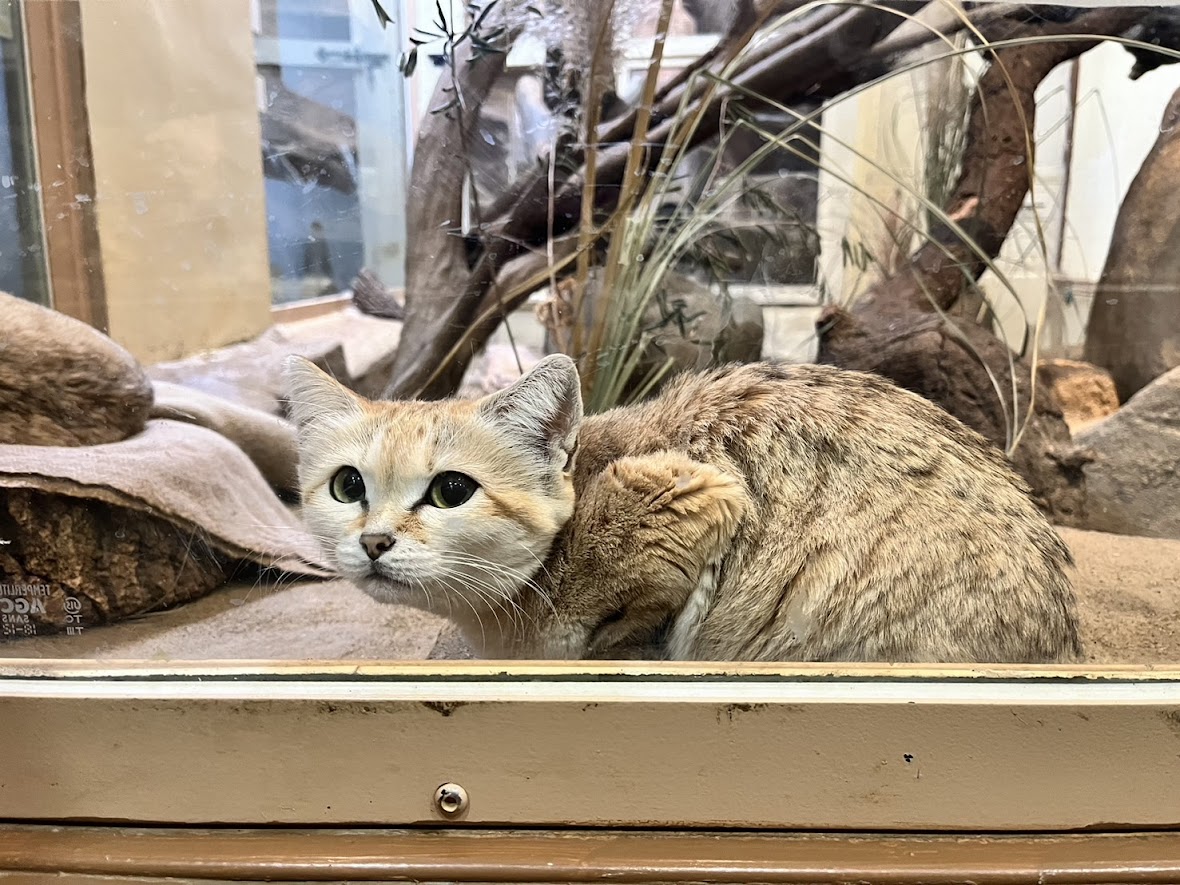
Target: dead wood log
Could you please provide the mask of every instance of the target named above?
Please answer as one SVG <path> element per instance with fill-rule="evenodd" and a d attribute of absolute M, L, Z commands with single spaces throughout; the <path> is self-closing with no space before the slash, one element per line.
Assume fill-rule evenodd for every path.
<path fill-rule="evenodd" d="M 1098 40 L 1048 40 L 998 49 L 978 85 L 972 107 L 961 175 L 946 210 L 967 236 L 961 236 L 948 226 L 934 231 L 902 270 L 881 283 L 848 310 L 828 308 L 817 322 L 820 361 L 852 369 L 875 372 L 937 403 L 1002 448 L 1010 446 L 1017 426 L 1024 423 L 1034 388 L 1033 411 L 1010 457 L 1041 507 L 1060 523 L 1075 524 L 1082 518 L 1085 454 L 1073 448 L 1067 426 L 1046 384 L 1033 382 L 1031 367 L 986 329 L 970 323 L 951 324 L 939 314 L 955 304 L 967 285 L 975 281 L 998 253 L 1026 198 L 1034 164 L 1033 141 L 1036 88 L 1055 66 L 1092 48 Z M 1116 35 L 1131 27 L 1142 9 L 1098 9 L 1065 23 L 1046 23 L 1016 29 L 1011 36 Z"/>
<path fill-rule="evenodd" d="M 384 285 L 374 272 L 363 268 L 352 282 L 353 305 L 363 313 L 379 318 L 399 321 L 404 319 L 405 309 L 398 297 Z"/>
<path fill-rule="evenodd" d="M 471 298 L 463 295 L 473 287 L 480 291 L 486 283 L 476 279 L 468 263 L 467 247 L 462 232 L 466 181 L 471 147 L 480 108 L 506 64 L 506 52 L 480 52 L 473 41 L 465 41 L 454 48 L 454 64 L 442 71 L 431 102 L 432 111 L 424 117 L 417 139 L 410 179 L 407 258 L 403 342 L 412 342 L 412 346 L 399 346 L 391 371 L 395 379 L 406 374 L 405 365 L 417 365 L 419 357 L 436 363 L 467 326 L 472 314 Z M 450 390 L 457 389 L 462 373 L 447 377 L 454 382 Z"/>
<path fill-rule="evenodd" d="M 1117 216 L 1109 250 L 1091 308 L 1084 347 L 1084 360 L 1106 368 L 1114 379 L 1121 403 L 1164 373 L 1180 364 L 1180 202 L 1174 198 L 1175 183 L 1180 179 L 1180 91 L 1175 92 L 1163 115 L 1158 137 L 1130 187 Z"/>

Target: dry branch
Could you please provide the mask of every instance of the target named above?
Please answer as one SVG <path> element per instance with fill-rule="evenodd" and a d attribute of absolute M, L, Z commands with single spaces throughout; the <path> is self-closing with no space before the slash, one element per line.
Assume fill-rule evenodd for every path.
<path fill-rule="evenodd" d="M 507 55 L 500 53 L 477 53 L 471 40 L 455 46 L 454 66 L 443 70 L 431 101 L 431 108 L 444 108 L 457 96 L 462 98 L 448 110 L 426 113 L 418 136 L 410 180 L 408 214 L 409 239 L 406 271 L 405 326 L 402 342 L 415 342 L 414 346 L 399 346 L 391 372 L 395 378 L 419 351 L 430 351 L 435 341 L 453 341 L 462 332 L 470 314 L 469 300 L 459 297 L 472 283 L 466 248 L 461 232 L 464 214 L 464 185 L 470 170 L 470 139 L 476 130 L 480 108 L 504 67 Z"/>
<path fill-rule="evenodd" d="M 934 401 L 1002 448 L 1012 448 L 1016 426 L 1024 422 L 1032 399 L 1035 407 L 1012 458 L 1042 506 L 1061 522 L 1077 522 L 1082 505 L 1082 456 L 1071 448 L 1068 430 L 1048 391 L 1039 383 L 1033 400 L 1031 368 L 988 330 L 969 324 L 954 328 L 937 313 L 949 309 L 996 257 L 1028 194 L 1034 166 L 1033 142 L 1036 88 L 1055 66 L 1097 45 L 1098 39 L 1045 40 L 999 49 L 979 82 L 972 106 L 961 176 L 946 209 L 965 237 L 948 225 L 934 232 L 900 272 L 881 283 L 849 309 L 827 308 L 818 322 L 820 361 L 881 374 Z M 1142 9 L 1112 8 L 1087 13 L 1067 24 L 1043 24 L 1018 28 L 1005 36 L 1051 38 L 1067 35 L 1115 35 L 1124 32 L 1142 13 Z"/>
<path fill-rule="evenodd" d="M 549 230 L 549 174 L 538 171 L 490 208 L 480 231 L 483 246 L 470 270 L 462 269 L 457 261 L 465 252 L 454 240 L 444 244 L 417 237 L 428 228 L 413 210 L 408 224 L 411 234 L 410 261 L 427 273 L 407 273 L 407 319 L 403 340 L 415 344 L 399 349 L 385 394 L 386 398 L 442 398 L 456 390 L 472 357 L 485 343 L 504 316 L 528 296 L 522 291 L 509 301 L 496 279 L 506 262 L 542 246 L 550 235 L 561 235 L 575 228 L 581 215 L 582 177 L 576 174 L 559 183 L 554 199 L 555 230 Z M 876 6 L 835 7 L 822 9 L 792 25 L 738 66 L 732 77 L 741 86 L 784 104 L 823 93 L 826 86 L 854 81 L 866 51 L 903 21 L 895 12 Z M 601 210 L 609 210 L 617 199 L 629 152 L 629 144 L 617 143 L 601 150 L 595 181 Z M 645 171 L 654 167 L 675 124 L 668 115 L 651 128 L 646 140 Z M 725 90 L 715 90 L 703 123 L 694 133 L 692 143 L 700 144 L 718 132 Z M 454 142 L 433 134 L 435 151 L 454 150 Z M 472 92 L 479 85 L 465 74 L 462 87 Z M 438 192 L 443 181 L 436 178 L 425 193 Z M 430 246 L 439 244 L 444 250 L 440 262 Z M 448 196 L 440 192 L 437 199 L 445 204 Z"/>

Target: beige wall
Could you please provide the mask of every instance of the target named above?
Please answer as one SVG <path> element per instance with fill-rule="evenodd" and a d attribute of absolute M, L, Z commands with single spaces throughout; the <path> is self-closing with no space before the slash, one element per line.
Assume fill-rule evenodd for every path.
<path fill-rule="evenodd" d="M 249 0 L 82 0 L 82 32 L 102 258 L 112 336 L 145 362 L 173 358 L 254 336 L 268 325 L 270 300 L 264 193 Z"/>
<path fill-rule="evenodd" d="M 1109 42 L 1088 52 L 1080 61 L 1079 102 L 1076 116 L 1073 166 L 1070 184 L 1066 240 L 1062 260 L 1062 272 L 1072 278 L 1096 282 L 1101 274 L 1121 203 L 1141 165 L 1160 134 L 1160 126 L 1165 107 L 1180 84 L 1180 66 L 1161 66 L 1135 82 L 1126 75 L 1133 61 L 1124 49 Z"/>
<path fill-rule="evenodd" d="M 882 262 L 891 248 L 897 248 L 894 238 L 902 238 L 901 255 L 912 252 L 913 232 L 894 213 L 913 221 L 917 204 L 911 193 L 922 189 L 920 144 L 919 97 L 925 84 L 924 72 L 888 78 L 848 102 L 855 106 L 856 118 L 854 134 L 846 140 L 856 157 L 851 165 L 854 190 L 850 195 L 846 235 L 850 241 L 866 248 Z M 863 273 L 851 264 L 843 269 L 841 293 L 847 299 L 859 294 L 879 280 L 880 269 L 872 265 Z"/>

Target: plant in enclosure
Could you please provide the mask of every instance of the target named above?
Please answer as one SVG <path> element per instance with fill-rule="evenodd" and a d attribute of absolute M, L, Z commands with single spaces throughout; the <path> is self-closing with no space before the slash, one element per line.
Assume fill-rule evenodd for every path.
<path fill-rule="evenodd" d="M 645 4 L 616 1 L 575 16 L 558 0 L 544 6 L 472 6 L 469 27 L 492 27 L 497 45 L 482 37 L 459 41 L 435 92 L 446 111 L 423 122 L 413 176 L 440 197 L 414 209 L 407 269 L 406 334 L 425 346 L 398 351 L 385 396 L 448 396 L 497 326 L 533 293 L 548 287 L 549 343 L 579 359 L 588 407 L 599 410 L 649 393 L 668 375 L 674 360 L 659 357 L 661 335 L 688 327 L 694 318 L 670 291 L 672 274 L 687 274 L 713 286 L 721 313 L 729 309 L 726 261 L 751 261 L 745 233 L 761 227 L 787 245 L 818 236 L 747 179 L 752 168 L 773 153 L 792 155 L 869 206 L 880 238 L 873 242 L 854 229 L 843 232 L 845 257 L 874 272 L 870 288 L 857 294 L 816 277 L 813 288 L 835 294 L 816 328 L 818 360 L 884 374 L 941 404 L 1006 451 L 1046 508 L 1067 522 L 1075 512 L 1077 457 L 1070 452 L 1068 429 L 1042 396 L 1035 371 L 1043 306 L 1031 333 L 1013 347 L 986 318 L 990 304 L 963 310 L 986 272 L 1022 311 L 1020 293 L 995 260 L 1036 185 L 1034 127 L 1037 88 L 1054 68 L 1108 39 L 1123 41 L 1142 11 L 1125 7 L 1047 11 L 987 4 L 963 9 L 951 2 L 737 2 L 716 45 L 674 71 L 663 64 L 674 8 L 672 0 L 646 4 L 653 41 L 636 90 L 619 85 L 621 18 Z M 535 21 L 546 46 L 546 77 L 565 120 L 550 149 L 489 200 L 472 202 L 460 144 L 468 146 L 480 99 L 504 70 L 503 54 L 526 27 L 507 13 L 523 11 Z M 831 111 L 903 76 L 926 84 L 919 167 L 902 176 L 824 124 Z M 845 165 L 830 161 L 834 148 L 890 185 L 886 193 L 864 189 Z M 728 167 L 717 160 L 737 135 L 757 138 L 759 146 L 742 163 Z M 1033 239 L 1046 251 L 1041 219 L 1032 212 Z M 950 350 L 957 369 L 950 374 L 935 353 Z M 768 108 L 788 122 L 772 125 L 759 115 Z M 979 77 L 966 77 L 968 57 L 978 61 Z"/>

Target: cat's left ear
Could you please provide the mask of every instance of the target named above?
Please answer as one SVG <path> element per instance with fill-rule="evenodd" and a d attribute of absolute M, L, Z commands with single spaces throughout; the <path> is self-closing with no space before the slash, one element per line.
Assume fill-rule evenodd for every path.
<path fill-rule="evenodd" d="M 574 360 L 563 354 L 554 354 L 543 359 L 531 370 L 507 388 L 485 398 L 480 405 L 480 411 L 530 449 L 568 472 L 572 467 L 583 410 L 578 372 Z"/>
<path fill-rule="evenodd" d="M 316 424 L 330 422 L 334 420 L 359 416 L 362 412 L 361 400 L 358 396 L 305 358 L 293 355 L 286 358 L 283 365 L 283 391 L 289 416 L 301 435 Z"/>

